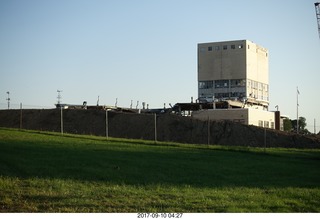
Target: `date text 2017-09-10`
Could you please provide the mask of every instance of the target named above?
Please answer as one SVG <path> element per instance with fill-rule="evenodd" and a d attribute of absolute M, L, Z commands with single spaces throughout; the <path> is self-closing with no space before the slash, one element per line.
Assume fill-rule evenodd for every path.
<path fill-rule="evenodd" d="M 183 214 L 184 213 L 138 213 L 137 216 L 137 218 L 160 218 L 158 219 L 167 218 L 171 219 L 176 218 L 182 218 Z"/>

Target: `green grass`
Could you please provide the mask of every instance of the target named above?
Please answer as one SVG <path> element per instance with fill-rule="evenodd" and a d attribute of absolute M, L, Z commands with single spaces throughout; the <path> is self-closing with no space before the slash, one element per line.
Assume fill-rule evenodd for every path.
<path fill-rule="evenodd" d="M 154 143 L 150 141 L 117 139 L 106 139 L 102 137 L 69 135 L 61 136 L 55 133 L 28 131 L 22 131 L 0 128 L 0 212 L 320 212 L 320 150 L 276 149 L 268 148 L 266 152 L 261 149 L 234 147 L 189 145 L 172 143 Z"/>

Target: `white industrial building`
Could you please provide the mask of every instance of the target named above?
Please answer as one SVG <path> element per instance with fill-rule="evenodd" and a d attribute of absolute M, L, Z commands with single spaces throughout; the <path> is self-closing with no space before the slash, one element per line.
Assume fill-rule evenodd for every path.
<path fill-rule="evenodd" d="M 204 120 L 229 120 L 246 124 L 276 129 L 280 129 L 280 112 L 268 112 L 269 100 L 269 55 L 267 49 L 252 42 L 247 40 L 238 40 L 236 41 L 230 41 L 206 43 L 202 43 L 198 44 L 198 98 L 199 102 L 208 103 L 212 103 L 212 108 L 197 111 L 193 111 L 192 116 Z"/>

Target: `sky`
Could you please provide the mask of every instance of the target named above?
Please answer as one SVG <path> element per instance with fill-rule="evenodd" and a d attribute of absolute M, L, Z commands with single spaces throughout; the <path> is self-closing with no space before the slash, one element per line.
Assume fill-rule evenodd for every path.
<path fill-rule="evenodd" d="M 81 104 L 85 101 L 91 105 L 96 105 L 99 96 L 99 105 L 115 105 L 116 101 L 118 106 L 129 107 L 132 100 L 134 108 L 139 100 L 139 107 L 145 101 L 152 109 L 179 102 L 190 102 L 192 96 L 195 100 L 198 96 L 197 69 L 197 43 L 247 39 L 269 49 L 269 64 L 270 112 L 278 105 L 282 115 L 286 115 L 293 119 L 297 117 L 297 86 L 299 90 L 299 115 L 307 118 L 307 127 L 309 131 L 314 132 L 314 121 L 316 121 L 316 131 L 320 131 L 320 103 L 318 95 L 320 94 L 320 44 L 314 4 L 317 0 L 231 0 L 225 1 L 213 0 L 85 0 L 0 0 L 0 109 L 7 109 L 7 92 L 10 92 L 11 108 L 18 108 L 21 102 L 25 108 L 52 108 L 57 101 L 57 90 L 61 90 L 62 103 Z"/>

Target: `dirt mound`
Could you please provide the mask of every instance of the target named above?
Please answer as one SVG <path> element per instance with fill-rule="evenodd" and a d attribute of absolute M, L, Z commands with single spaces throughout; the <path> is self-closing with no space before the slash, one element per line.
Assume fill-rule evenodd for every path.
<path fill-rule="evenodd" d="M 210 123 L 186 117 L 165 114 L 157 115 L 155 121 L 155 116 L 151 114 L 144 114 L 124 113 L 112 111 L 108 111 L 108 119 L 106 122 L 106 112 L 99 110 L 63 110 L 63 129 L 65 133 L 86 134 L 102 136 L 106 136 L 107 130 L 109 136 L 112 137 L 153 140 L 164 141 L 187 143 L 200 144 L 264 147 L 265 143 L 267 147 L 313 148 L 320 148 L 320 135 L 310 135 L 306 136 L 290 133 L 250 126 L 240 124 L 226 121 L 222 122 L 211 121 Z M 19 128 L 37 130 L 60 132 L 61 126 L 61 111 L 56 108 L 51 110 L 22 110 L 22 115 L 20 110 L 0 110 L 0 127 Z"/>

